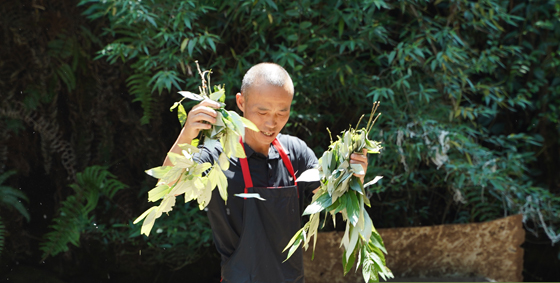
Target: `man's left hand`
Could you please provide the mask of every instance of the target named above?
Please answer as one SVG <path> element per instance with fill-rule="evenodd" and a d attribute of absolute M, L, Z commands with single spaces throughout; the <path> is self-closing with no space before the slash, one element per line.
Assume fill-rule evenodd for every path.
<path fill-rule="evenodd" d="M 361 153 L 355 153 L 351 154 L 350 159 L 350 163 L 353 164 L 359 164 L 363 167 L 364 171 L 364 174 L 354 174 L 354 176 L 357 176 L 361 181 L 363 185 L 364 181 L 364 178 L 367 171 L 368 162 L 367 155 L 367 149 L 363 149 Z"/>

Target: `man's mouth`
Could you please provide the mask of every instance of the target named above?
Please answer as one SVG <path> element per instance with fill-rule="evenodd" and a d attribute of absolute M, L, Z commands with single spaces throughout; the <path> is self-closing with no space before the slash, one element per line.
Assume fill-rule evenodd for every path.
<path fill-rule="evenodd" d="M 263 133 L 265 135 L 270 137 L 273 136 L 274 132 L 269 132 L 261 131 L 261 133 Z"/>

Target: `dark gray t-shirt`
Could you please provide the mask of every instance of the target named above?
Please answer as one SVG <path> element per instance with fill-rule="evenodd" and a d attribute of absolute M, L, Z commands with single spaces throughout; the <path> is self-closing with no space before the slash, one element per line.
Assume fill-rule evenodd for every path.
<path fill-rule="evenodd" d="M 217 250 L 222 255 L 222 264 L 231 256 L 238 244 L 243 226 L 243 199 L 233 194 L 243 193 L 245 186 L 240 163 L 237 158 L 231 158 L 229 169 L 224 172 L 228 180 L 228 204 L 226 205 L 219 195 L 218 189 L 214 189 L 211 200 L 208 206 L 208 215 L 212 228 Z M 275 187 L 290 186 L 294 184 L 293 179 L 275 147 L 270 145 L 268 156 L 256 152 L 246 144 L 244 145 L 252 180 L 255 187 Z M 318 161 L 314 153 L 301 139 L 292 136 L 279 134 L 277 138 L 287 154 L 292 164 L 296 177 L 300 176 L 303 172 L 316 166 Z M 214 148 L 201 147 L 201 153 L 194 158 L 199 162 L 209 162 L 213 165 L 223 151 L 219 142 Z M 320 182 L 298 182 L 298 188 L 301 206 L 304 194 L 319 187 Z"/>

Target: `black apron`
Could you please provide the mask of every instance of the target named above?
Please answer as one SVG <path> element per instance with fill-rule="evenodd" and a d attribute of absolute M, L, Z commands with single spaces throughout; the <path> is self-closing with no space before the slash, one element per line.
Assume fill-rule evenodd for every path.
<path fill-rule="evenodd" d="M 294 179 L 294 185 L 282 187 L 253 187 L 248 165 L 247 158 L 239 159 L 245 184 L 245 193 L 258 193 L 265 201 L 253 198 L 245 198 L 243 209 L 243 227 L 238 246 L 228 260 L 222 264 L 222 282 L 235 283 L 273 283 L 292 282 L 303 283 L 303 257 L 302 250 L 298 249 L 287 262 L 283 262 L 287 256 L 287 252 L 282 253 L 282 251 L 296 232 L 300 229 L 299 200 L 296 179 L 292 165 L 281 144 L 275 138 L 273 145 L 279 153 L 286 167 Z"/>

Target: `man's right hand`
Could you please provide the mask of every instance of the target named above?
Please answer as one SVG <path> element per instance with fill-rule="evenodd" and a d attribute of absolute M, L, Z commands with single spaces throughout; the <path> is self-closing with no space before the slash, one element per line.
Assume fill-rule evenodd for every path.
<path fill-rule="evenodd" d="M 213 109 L 219 108 L 220 104 L 217 102 L 209 99 L 205 99 L 191 109 L 187 115 L 187 119 L 182 130 L 170 151 L 171 152 L 181 154 L 181 148 L 177 145 L 182 144 L 191 143 L 193 139 L 197 137 L 200 131 L 204 129 L 211 129 L 212 124 L 216 123 L 217 112 Z M 163 162 L 163 166 L 168 166 L 173 165 L 167 156 Z"/>
<path fill-rule="evenodd" d="M 217 102 L 209 99 L 205 99 L 197 105 L 192 108 L 187 115 L 187 119 L 183 128 L 180 134 L 176 143 L 177 144 L 191 143 L 192 140 L 197 137 L 200 131 L 206 129 L 210 129 L 212 125 L 216 123 L 217 112 L 213 109 L 219 108 L 220 104 Z"/>

